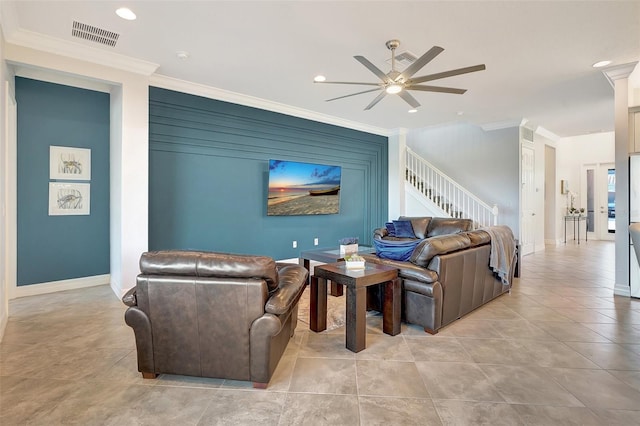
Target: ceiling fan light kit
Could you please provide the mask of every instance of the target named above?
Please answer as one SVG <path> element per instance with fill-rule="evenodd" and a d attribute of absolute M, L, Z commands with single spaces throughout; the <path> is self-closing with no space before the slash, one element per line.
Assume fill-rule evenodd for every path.
<path fill-rule="evenodd" d="M 314 79 L 314 83 L 375 86 L 375 88 L 325 100 L 327 102 L 376 91 L 381 91 L 364 109 L 368 110 L 372 108 L 388 94 L 396 94 L 415 109 L 421 105 L 408 91 L 413 90 L 420 91 L 459 94 L 465 93 L 467 89 L 461 89 L 419 84 L 425 82 L 478 71 L 485 70 L 487 66 L 483 64 L 412 78 L 414 74 L 445 50 L 438 46 L 434 46 L 401 72 L 395 69 L 395 50 L 400 46 L 400 41 L 395 39 L 386 42 L 386 47 L 392 52 L 391 61 L 391 70 L 386 74 L 363 56 L 354 56 L 354 58 L 378 77 L 381 81 L 377 83 L 332 81 L 321 81 Z"/>

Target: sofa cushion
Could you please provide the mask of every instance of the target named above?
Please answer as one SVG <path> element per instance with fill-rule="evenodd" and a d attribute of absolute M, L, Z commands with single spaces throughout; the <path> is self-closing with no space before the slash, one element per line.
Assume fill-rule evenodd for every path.
<path fill-rule="evenodd" d="M 392 222 L 386 222 L 385 224 L 385 228 L 387 232 L 387 234 L 385 235 L 391 236 L 395 236 L 395 230 L 394 223 Z"/>
<path fill-rule="evenodd" d="M 470 240 L 468 236 L 464 234 L 451 234 L 449 235 L 444 235 L 428 238 L 422 241 L 414 250 L 409 260 L 413 264 L 426 268 L 433 257 L 440 254 L 444 254 L 470 247 Z"/>
<path fill-rule="evenodd" d="M 401 241 L 374 239 L 374 244 L 377 256 L 381 258 L 394 260 L 407 261 L 411 257 L 412 253 L 421 240 L 413 239 Z"/>
<path fill-rule="evenodd" d="M 448 234 L 453 234 L 472 230 L 472 219 L 448 218 L 436 218 L 431 219 L 428 227 L 427 238 L 437 236 Z"/>
<path fill-rule="evenodd" d="M 470 231 L 465 234 L 470 238 L 470 247 L 475 247 L 481 245 L 488 244 L 491 242 L 491 238 L 488 232 L 478 229 L 479 230 Z"/>
<path fill-rule="evenodd" d="M 278 274 L 275 261 L 271 257 L 260 256 L 197 251 L 168 250 L 164 251 L 155 251 L 143 253 L 140 259 L 140 269 L 142 274 L 151 275 L 170 275 L 204 277 L 241 278 L 251 278 L 264 279 L 270 292 L 275 291 L 278 287 Z"/>
<path fill-rule="evenodd" d="M 400 238 L 416 238 L 411 222 L 407 220 L 393 220 L 394 236 Z"/>
<path fill-rule="evenodd" d="M 427 234 L 427 230 L 430 222 L 432 218 L 430 217 L 414 217 L 400 216 L 398 220 L 408 220 L 411 222 L 414 233 L 416 238 L 422 239 L 426 238 Z"/>

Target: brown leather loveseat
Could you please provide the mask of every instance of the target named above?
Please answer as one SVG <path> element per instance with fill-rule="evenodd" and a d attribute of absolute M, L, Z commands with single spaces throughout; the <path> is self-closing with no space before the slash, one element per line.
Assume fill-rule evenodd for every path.
<path fill-rule="evenodd" d="M 143 253 L 140 260 L 140 271 L 135 286 L 122 299 L 129 307 L 125 314 L 125 322 L 134 329 L 138 359 L 138 369 L 145 378 L 153 378 L 162 373 L 252 381 L 255 387 L 266 387 L 296 327 L 298 302 L 304 290 L 308 272 L 302 266 L 290 265 L 277 268 L 274 260 L 268 257 L 192 251 L 160 251 Z"/>
<path fill-rule="evenodd" d="M 406 322 L 421 325 L 427 333 L 435 334 L 441 328 L 500 295 L 510 290 L 516 265 L 516 242 L 510 229 L 506 225 L 474 230 L 470 219 L 423 217 L 401 217 L 397 220 L 403 222 L 409 221 L 413 236 L 398 237 L 390 235 L 387 227 L 374 230 L 374 240 L 405 242 L 413 241 L 416 245 L 410 252 L 407 260 L 394 260 L 373 255 L 364 255 L 367 261 L 397 267 L 402 283 L 402 316 Z"/>

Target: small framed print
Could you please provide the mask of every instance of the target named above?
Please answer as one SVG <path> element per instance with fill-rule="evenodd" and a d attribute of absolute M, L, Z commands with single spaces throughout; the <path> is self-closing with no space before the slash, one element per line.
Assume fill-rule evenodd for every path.
<path fill-rule="evenodd" d="M 49 216 L 62 215 L 90 215 L 90 183 L 71 183 L 49 182 Z"/>
<path fill-rule="evenodd" d="M 50 146 L 50 179 L 55 180 L 91 180 L 91 149 L 85 148 L 66 147 L 56 146 Z"/>

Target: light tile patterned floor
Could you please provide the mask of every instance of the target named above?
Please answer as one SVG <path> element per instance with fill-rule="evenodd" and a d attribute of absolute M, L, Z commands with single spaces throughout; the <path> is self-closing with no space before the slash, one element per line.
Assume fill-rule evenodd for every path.
<path fill-rule="evenodd" d="M 0 349 L 0 425 L 52 425 L 63 424 L 96 425 L 199 425 L 220 424 L 249 425 L 575 425 L 640 425 L 640 301 L 614 296 L 614 243 L 590 241 L 586 244 L 553 246 L 523 259 L 522 278 L 515 281 L 512 291 L 431 336 L 417 327 L 403 324 L 403 334 L 393 337 L 382 334 L 380 316 L 368 316 L 367 349 L 355 355 L 344 348 L 344 328 L 318 334 L 308 331 L 307 325 L 301 322 L 267 390 L 252 390 L 251 383 L 164 375 L 155 380 L 143 380 L 137 372 L 133 333 L 123 322 L 124 306 L 106 286 L 11 300 L 9 322 Z"/>

